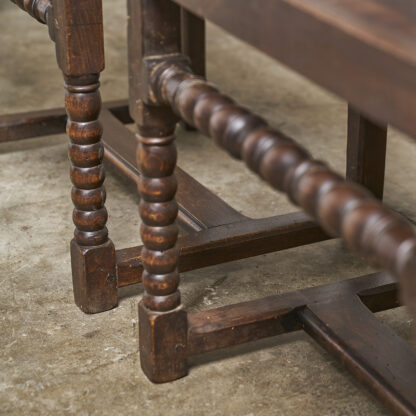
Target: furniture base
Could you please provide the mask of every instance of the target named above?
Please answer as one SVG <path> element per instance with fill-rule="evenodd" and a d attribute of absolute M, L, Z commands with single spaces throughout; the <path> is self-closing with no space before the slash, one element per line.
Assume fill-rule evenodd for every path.
<path fill-rule="evenodd" d="M 416 414 L 416 398 L 413 391 L 416 381 L 416 355 L 409 345 L 375 317 L 372 313 L 399 306 L 396 282 L 385 272 L 335 283 L 191 314 L 187 314 L 183 309 L 165 314 L 151 313 L 140 303 L 140 330 L 147 333 L 148 344 L 142 346 L 143 367 L 150 379 L 156 382 L 163 382 L 181 377 L 187 373 L 186 358 L 206 352 L 302 329 L 334 356 L 387 406 L 396 413 L 402 415 Z M 329 237 L 303 213 L 294 213 L 263 219 L 250 219 L 239 213 L 182 170 L 177 168 L 178 188 L 179 222 L 189 233 L 177 240 L 180 251 L 179 270 L 183 272 L 221 263 L 325 240 Z M 131 123 L 126 100 L 105 103 L 100 117 L 104 128 L 105 158 L 132 181 L 137 182 L 140 176 L 135 163 L 136 137 L 123 124 Z M 4 142 L 52 134 L 64 133 L 66 121 L 64 108 L 44 111 L 0 116 L 0 142 Z M 139 247 L 116 250 L 116 276 L 117 288 L 140 282 L 142 269 Z M 154 350 L 154 346 L 161 345 L 160 336 L 167 333 L 166 326 L 175 328 L 175 343 L 178 338 L 178 329 L 182 335 L 181 354 L 168 355 L 169 349 Z M 115 297 L 113 307 L 118 303 Z"/>

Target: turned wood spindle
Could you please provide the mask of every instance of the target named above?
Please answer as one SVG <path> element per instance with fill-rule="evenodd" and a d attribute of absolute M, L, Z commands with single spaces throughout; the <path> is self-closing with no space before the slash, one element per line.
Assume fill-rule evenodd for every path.
<path fill-rule="evenodd" d="M 141 230 L 141 237 L 144 245 L 141 254 L 144 270 L 142 277 L 145 290 L 143 301 L 144 305 L 150 310 L 162 312 L 174 309 L 180 305 L 180 294 L 178 290 L 179 276 L 177 267 L 178 259 L 178 251 L 176 244 L 178 233 L 178 228 L 175 222 L 178 211 L 175 195 L 177 185 L 174 173 L 176 158 L 175 138 L 173 134 L 163 137 L 146 137 L 138 135 L 138 143 L 137 157 L 138 165 L 142 175 L 140 179 L 138 187 L 141 197 L 139 210 L 142 221 Z"/>
<path fill-rule="evenodd" d="M 95 75 L 85 79 L 67 79 L 65 84 L 66 92 L 65 102 L 68 115 L 67 132 L 70 138 L 69 151 L 69 157 L 71 161 L 70 176 L 73 184 L 72 197 L 74 205 L 73 218 L 76 228 L 74 233 L 76 242 L 81 246 L 96 246 L 105 243 L 108 239 L 108 232 L 106 227 L 107 217 L 107 212 L 104 205 L 106 195 L 103 183 L 105 177 L 103 163 L 104 150 L 101 142 L 102 126 L 98 118 L 101 106 L 101 100 L 99 90 L 99 76 Z"/>
<path fill-rule="evenodd" d="M 47 23 L 47 18 L 48 10 L 51 5 L 51 0 L 10 0 L 14 3 L 19 7 L 25 11 L 30 15 L 42 23 Z"/>
<path fill-rule="evenodd" d="M 341 236 L 351 248 L 367 258 L 371 263 L 389 270 L 399 278 L 406 298 L 413 299 L 411 307 L 415 312 L 416 286 L 416 262 L 414 256 L 416 244 L 416 235 L 414 229 L 406 220 L 378 201 L 364 188 L 345 179 L 332 171 L 323 163 L 313 159 L 309 152 L 284 134 L 270 128 L 264 120 L 236 104 L 202 79 L 192 74 L 186 65 L 166 62 L 154 67 L 152 74 L 152 91 L 157 102 L 170 105 L 174 111 L 189 123 L 214 139 L 218 145 L 226 149 L 232 156 L 245 161 L 248 167 L 259 175 L 276 189 L 287 194 L 292 202 L 302 207 L 307 213 L 316 218 L 326 231 L 334 236 Z"/>

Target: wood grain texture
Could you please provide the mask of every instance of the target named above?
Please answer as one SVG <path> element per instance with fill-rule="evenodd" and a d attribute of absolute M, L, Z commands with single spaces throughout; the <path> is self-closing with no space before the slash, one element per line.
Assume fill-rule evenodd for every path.
<path fill-rule="evenodd" d="M 53 20 L 53 27 L 58 65 L 66 76 L 79 77 L 90 74 L 99 74 L 104 68 L 104 49 L 102 7 L 101 0 L 84 0 L 80 1 L 66 0 L 52 0 Z"/>
<path fill-rule="evenodd" d="M 0 143 L 8 142 L 55 134 L 64 133 L 66 128 L 67 116 L 65 108 L 55 108 L 57 109 L 44 110 L 13 114 L 5 114 L 0 116 Z"/>
<path fill-rule="evenodd" d="M 409 344 L 401 338 L 390 328 L 375 317 L 357 297 L 347 296 L 325 302 L 308 305 L 300 314 L 303 327 L 313 338 L 338 359 L 355 377 L 369 388 L 379 399 L 397 415 L 409 416 L 416 414 L 416 354 Z"/>
<path fill-rule="evenodd" d="M 412 1 L 364 0 L 360 1 L 338 0 L 262 0 L 262 7 L 258 7 L 258 0 L 245 0 L 242 8 L 240 0 L 228 0 L 226 9 L 222 0 L 174 0 L 192 12 L 217 24 L 238 38 L 250 44 L 346 100 L 355 108 L 378 122 L 390 124 L 416 138 L 416 127 L 413 110 L 416 106 L 416 23 L 416 10 Z"/>
<path fill-rule="evenodd" d="M 206 73 L 206 66 L 205 57 L 206 53 L 205 20 L 183 8 L 181 9 L 182 39 L 181 37 L 182 46 L 182 53 L 186 56 L 190 58 L 192 69 L 195 74 L 205 77 Z"/>
<path fill-rule="evenodd" d="M 303 213 L 293 213 L 264 219 L 247 219 L 228 224 L 218 226 L 180 237 L 177 244 L 179 251 L 178 267 L 180 272 L 188 271 L 226 262 L 291 248 L 324 240 L 329 237 Z M 120 287 L 140 282 L 143 269 L 141 258 L 142 246 L 117 250 L 117 264 L 118 286 Z"/>
<path fill-rule="evenodd" d="M 214 309 L 188 314 L 188 355 L 200 354 L 205 352 L 259 339 L 303 329 L 303 309 L 309 305 L 319 305 L 345 297 L 349 298 L 359 296 L 364 304 L 372 311 L 378 311 L 398 307 L 397 286 L 392 277 L 383 272 L 373 274 L 316 287 L 303 289 L 293 292 L 270 296 L 265 298 L 229 305 Z M 413 352 L 409 357 L 415 357 Z M 341 319 L 343 314 L 338 315 Z"/>
<path fill-rule="evenodd" d="M 191 356 L 226 347 L 294 331 L 304 330 L 333 355 L 362 383 L 372 391 L 395 414 L 403 416 L 414 415 L 416 407 L 415 382 L 416 354 L 409 344 L 396 335 L 394 331 L 375 317 L 372 312 L 398 307 L 398 298 L 397 285 L 392 277 L 385 273 L 376 273 L 370 275 L 265 298 L 222 307 L 195 313 L 188 315 L 188 345 L 187 354 Z"/>
<path fill-rule="evenodd" d="M 206 52 L 205 20 L 183 8 L 181 8 L 181 43 L 183 55 L 188 57 L 191 63 L 192 68 L 195 74 L 205 77 L 206 71 L 206 65 L 205 58 Z M 187 131 L 193 131 L 194 127 L 182 121 L 181 124 Z"/>
<path fill-rule="evenodd" d="M 387 126 L 382 126 L 373 122 L 349 106 L 348 111 L 347 159 L 346 179 L 360 184 L 372 192 L 374 196 L 381 200 L 383 196 L 385 168 L 387 137 Z"/>

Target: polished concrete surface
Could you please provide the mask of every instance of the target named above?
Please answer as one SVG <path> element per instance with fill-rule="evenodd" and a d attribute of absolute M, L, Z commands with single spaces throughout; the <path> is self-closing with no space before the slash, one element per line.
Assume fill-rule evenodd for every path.
<path fill-rule="evenodd" d="M 191 372 L 186 378 L 163 385 L 153 385 L 142 374 L 139 363 L 137 335 L 137 306 L 142 290 L 140 285 L 122 290 L 120 306 L 109 312 L 92 316 L 84 315 L 73 303 L 69 250 L 73 230 L 65 134 L 0 145 L 0 415 L 201 415 L 254 416 L 277 415 L 385 415 L 390 414 L 334 360 L 305 334 L 295 333 L 237 347 L 191 359 Z M 340 172 L 345 171 L 346 104 L 215 27 L 208 26 L 208 77 L 224 91 L 309 147 L 315 156 L 328 160 Z M 182 274 L 181 288 L 185 307 L 195 311 L 335 281 L 369 273 L 372 269 L 346 251 L 341 242 L 335 240 Z M 62 76 L 56 66 L 53 47 L 43 27 L 5 0 L 0 2 L 0 92 L 0 114 L 63 106 Z M 178 130 L 179 164 L 244 214 L 259 217 L 289 212 L 294 209 L 284 196 L 277 194 L 201 135 Z M 408 138 L 391 129 L 389 135 L 385 202 L 416 221 L 416 175 L 415 171 L 416 145 Z M 125 98 L 127 94 L 125 1 L 104 0 L 107 66 L 102 78 L 103 100 Z M 110 235 L 118 248 L 139 244 L 138 199 L 135 188 L 110 168 L 106 180 Z M 404 337 L 409 338 L 411 321 L 403 308 L 377 315 Z"/>

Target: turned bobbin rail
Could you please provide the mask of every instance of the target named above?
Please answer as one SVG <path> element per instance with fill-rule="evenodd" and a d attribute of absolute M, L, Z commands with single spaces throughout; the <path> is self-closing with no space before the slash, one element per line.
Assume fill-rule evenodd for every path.
<path fill-rule="evenodd" d="M 383 204 L 364 188 L 346 180 L 323 163 L 312 158 L 309 152 L 292 139 L 268 126 L 266 121 L 235 103 L 201 78 L 194 75 L 189 67 L 182 63 L 182 57 L 178 56 L 176 64 L 171 56 L 163 63 L 148 62 L 151 81 L 149 95 L 156 105 L 169 104 L 177 115 L 206 135 L 214 138 L 216 144 L 227 150 L 230 155 L 245 162 L 248 167 L 277 190 L 286 193 L 294 204 L 301 206 L 303 210 L 317 220 L 330 235 L 343 238 L 351 249 L 364 256 L 377 266 L 388 270 L 398 278 L 403 289 L 403 298 L 413 299 L 416 295 L 416 286 L 413 282 L 416 275 L 416 234 L 413 225 Z M 416 305 L 409 303 L 410 309 L 415 313 Z"/>
<path fill-rule="evenodd" d="M 10 0 L 23 10 L 30 14 L 33 17 L 40 22 L 46 24 L 48 20 L 47 14 L 50 9 L 52 0 Z"/>

